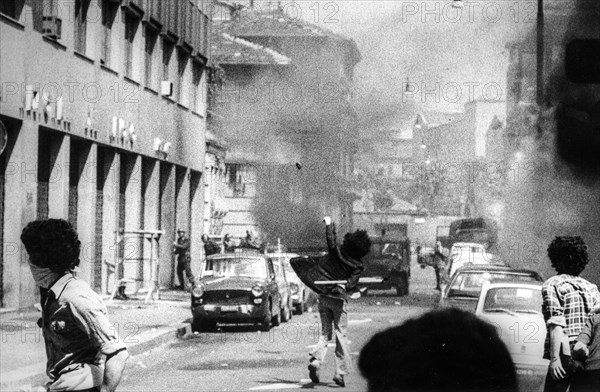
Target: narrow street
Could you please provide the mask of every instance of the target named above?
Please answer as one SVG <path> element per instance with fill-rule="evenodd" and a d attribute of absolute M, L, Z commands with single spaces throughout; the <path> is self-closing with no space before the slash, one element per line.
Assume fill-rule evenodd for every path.
<path fill-rule="evenodd" d="M 321 372 L 321 384 L 313 386 L 308 377 L 307 367 L 308 351 L 318 340 L 319 324 L 318 312 L 314 311 L 299 315 L 295 315 L 291 321 L 274 328 L 268 334 L 249 327 L 226 326 L 217 331 L 195 334 L 186 339 L 177 340 L 130 359 L 120 386 L 121 391 L 191 391 L 278 390 L 312 388 L 320 391 L 338 387 L 331 380 L 334 370 L 332 346 L 328 352 L 327 362 Z M 394 291 L 370 291 L 366 296 L 350 303 L 349 339 L 355 366 L 361 348 L 375 333 L 400 323 L 431 308 L 437 299 L 437 293 L 434 289 L 434 276 L 431 267 L 423 270 L 413 263 L 410 296 L 402 298 L 396 297 Z M 356 371 L 346 378 L 346 390 L 366 390 L 366 383 Z"/>

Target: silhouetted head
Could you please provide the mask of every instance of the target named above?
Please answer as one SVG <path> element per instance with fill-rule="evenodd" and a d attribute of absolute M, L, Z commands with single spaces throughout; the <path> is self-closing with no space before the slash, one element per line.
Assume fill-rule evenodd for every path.
<path fill-rule="evenodd" d="M 47 268 L 59 274 L 72 270 L 80 264 L 79 258 L 81 246 L 77 233 L 70 223 L 62 219 L 48 219 L 46 220 L 38 220 L 30 222 L 23 230 L 21 236 L 21 240 L 29 256 L 30 263 L 38 267 Z"/>
<path fill-rule="evenodd" d="M 362 349 L 359 359 L 359 367 L 363 375 L 368 381 L 368 390 L 372 392 L 395 391 L 444 392 L 448 391 L 457 392 L 470 391 L 517 392 L 517 379 L 511 356 L 498 335 L 495 328 L 471 314 L 457 309 L 447 309 L 427 313 L 419 318 L 408 320 L 403 324 L 376 334 Z"/>
<path fill-rule="evenodd" d="M 366 231 L 362 230 L 357 230 L 354 232 L 345 234 L 341 248 L 344 253 L 351 257 L 356 259 L 360 259 L 369 253 L 371 245 L 371 241 Z"/>
<path fill-rule="evenodd" d="M 547 251 L 552 267 L 560 274 L 567 274 L 577 276 L 584 270 L 589 260 L 589 256 L 587 250 L 587 246 L 580 236 L 558 236 L 549 244 Z"/>

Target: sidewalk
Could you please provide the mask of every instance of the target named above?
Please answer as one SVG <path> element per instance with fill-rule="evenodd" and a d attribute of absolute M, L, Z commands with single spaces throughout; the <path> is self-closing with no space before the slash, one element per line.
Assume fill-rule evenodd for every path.
<path fill-rule="evenodd" d="M 191 317 L 189 293 L 181 291 L 161 291 L 161 301 L 145 303 L 143 296 L 125 301 L 116 299 L 110 304 L 107 297 L 103 297 L 108 310 L 109 319 L 117 331 L 121 340 L 127 345 L 130 355 L 135 356 L 170 340 L 176 338 L 176 330 Z M 0 391 L 17 391 L 29 385 L 42 385 L 46 379 L 45 371 L 46 359 L 44 343 L 41 330 L 36 323 L 40 316 L 39 312 L 34 309 L 20 313 L 15 312 L 0 315 Z"/>

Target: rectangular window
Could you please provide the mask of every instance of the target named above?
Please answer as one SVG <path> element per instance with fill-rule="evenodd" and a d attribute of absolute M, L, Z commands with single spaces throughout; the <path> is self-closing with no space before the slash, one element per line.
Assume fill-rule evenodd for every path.
<path fill-rule="evenodd" d="M 145 83 L 147 87 L 152 88 L 156 88 L 155 76 L 154 78 L 155 72 L 153 65 L 153 60 L 156 44 L 158 40 L 158 32 L 155 30 L 147 26 L 145 30 L 146 35 L 145 40 Z"/>
<path fill-rule="evenodd" d="M 125 75 L 132 78 L 133 62 L 133 42 L 134 44 L 136 22 L 134 18 L 128 14 L 126 14 L 124 19 L 125 23 L 125 37 L 124 48 L 125 52 L 124 56 L 125 64 Z"/>
<path fill-rule="evenodd" d="M 26 0 L 0 0 L 0 13 L 1 13 L 13 19 L 18 20 L 20 19 L 21 14 L 25 1 Z"/>
<path fill-rule="evenodd" d="M 202 106 L 203 100 L 202 102 L 203 97 L 202 82 L 204 68 L 201 64 L 194 62 L 193 67 L 192 83 L 193 83 L 192 90 L 192 107 L 194 111 L 200 114 L 204 114 L 203 105 Z"/>
<path fill-rule="evenodd" d="M 166 39 L 163 39 L 163 56 L 162 60 L 163 68 L 163 81 L 170 81 L 170 62 L 171 58 L 174 48 L 174 44 Z"/>
<path fill-rule="evenodd" d="M 89 8 L 90 0 L 76 0 L 75 3 L 74 31 L 74 47 L 75 51 L 82 54 L 86 54 L 86 43 L 87 21 L 87 13 Z"/>
<path fill-rule="evenodd" d="M 100 37 L 101 43 L 100 64 L 110 67 L 111 65 L 111 55 L 112 33 L 113 24 L 115 20 L 118 8 L 119 5 L 109 0 L 102 0 L 101 19 L 101 35 Z"/>
<path fill-rule="evenodd" d="M 187 66 L 189 59 L 189 54 L 182 50 L 178 50 L 178 66 L 177 89 L 177 101 L 183 104 L 187 101 L 184 97 L 185 95 L 185 75 Z"/>

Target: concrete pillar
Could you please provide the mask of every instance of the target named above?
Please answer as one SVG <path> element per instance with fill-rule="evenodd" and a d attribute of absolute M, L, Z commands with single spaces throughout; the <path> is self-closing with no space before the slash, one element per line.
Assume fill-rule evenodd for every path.
<path fill-rule="evenodd" d="M 103 217 L 102 228 L 103 232 L 102 241 L 102 258 L 102 293 L 111 292 L 114 286 L 114 270 L 117 261 L 116 256 L 115 231 L 117 230 L 118 218 L 119 178 L 120 158 L 119 154 L 109 150 L 104 150 L 103 169 L 104 173 L 103 196 Z"/>
<path fill-rule="evenodd" d="M 10 123 L 4 122 L 8 131 L 8 145 L 1 157 L 6 158 L 4 209 L 3 274 L 3 308 L 16 309 L 32 306 L 38 299 L 38 292 L 35 287 L 28 263 L 28 256 L 20 240 L 21 232 L 27 223 L 36 219 L 37 203 L 37 154 L 31 152 L 38 149 L 38 125 L 31 122 L 18 122 Z"/>
<path fill-rule="evenodd" d="M 144 202 L 144 230 L 159 230 L 159 205 L 160 201 L 159 197 L 160 171 L 159 165 L 157 161 L 152 159 L 144 159 L 142 166 L 143 196 Z M 149 288 L 151 283 L 151 276 L 150 253 L 151 249 L 149 240 L 144 240 L 144 246 L 143 250 L 144 258 L 143 270 L 144 286 Z M 162 237 L 160 242 L 166 241 Z"/>
<path fill-rule="evenodd" d="M 126 232 L 130 231 L 139 230 L 141 226 L 141 190 L 142 186 L 141 171 L 141 164 L 142 158 L 138 155 L 121 155 L 122 162 L 125 166 L 125 172 L 127 177 L 125 193 L 125 224 L 124 228 Z M 130 234 L 125 236 L 124 255 L 124 273 L 123 278 L 136 279 L 141 278 L 140 273 L 140 265 L 142 256 L 143 236 Z M 141 288 L 138 282 L 136 289 Z"/>
<path fill-rule="evenodd" d="M 175 214 L 175 171 L 172 164 L 165 162 L 160 162 L 160 228 L 165 233 L 160 241 L 159 264 L 159 282 L 161 286 L 171 287 L 175 280 L 175 259 L 172 253 L 173 247 L 173 243 L 176 239 Z"/>
<path fill-rule="evenodd" d="M 68 219 L 69 213 L 69 176 L 70 154 L 70 137 L 66 136 L 58 135 L 56 137 L 52 137 L 52 141 L 49 146 L 50 150 L 50 172 L 48 198 L 48 218 L 53 218 Z"/>
<path fill-rule="evenodd" d="M 203 229 L 204 201 L 203 203 L 204 196 L 203 192 L 205 188 L 202 179 L 202 173 L 198 172 L 190 171 L 190 232 L 191 246 L 192 270 L 195 274 L 199 274 L 203 251 L 203 247 L 201 238 L 204 228 Z"/>
<path fill-rule="evenodd" d="M 90 283 L 90 287 L 94 287 L 93 277 L 94 265 L 102 260 L 95 260 L 96 234 L 95 236 L 96 224 L 96 204 L 97 200 L 96 183 L 96 171 L 97 153 L 98 149 L 96 144 L 87 143 L 81 146 L 78 151 L 79 177 L 77 192 L 78 197 L 77 212 L 77 229 L 80 240 L 82 244 L 82 249 L 80 257 L 80 272 L 78 276 Z"/>

